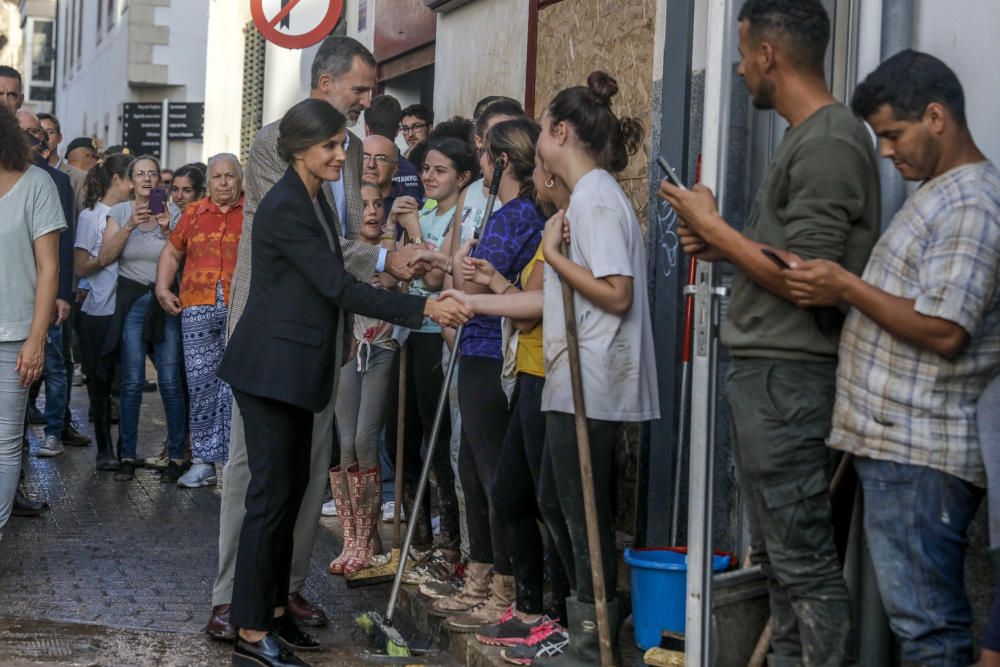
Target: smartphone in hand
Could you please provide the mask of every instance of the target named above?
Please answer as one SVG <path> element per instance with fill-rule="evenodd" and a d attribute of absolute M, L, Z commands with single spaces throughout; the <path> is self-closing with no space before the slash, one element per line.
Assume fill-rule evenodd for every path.
<path fill-rule="evenodd" d="M 687 190 L 686 186 L 681 183 L 675 172 L 663 155 L 657 156 L 657 162 L 661 169 L 664 173 L 664 177 L 672 184 L 680 189 Z"/>
<path fill-rule="evenodd" d="M 776 253 L 772 250 L 768 248 L 762 248 L 761 253 L 777 265 L 779 269 L 791 269 L 790 265 Z"/>
<path fill-rule="evenodd" d="M 166 200 L 167 194 L 165 189 L 161 187 L 155 187 L 150 190 L 149 202 L 148 206 L 150 214 L 155 215 L 162 214 L 166 209 Z"/>

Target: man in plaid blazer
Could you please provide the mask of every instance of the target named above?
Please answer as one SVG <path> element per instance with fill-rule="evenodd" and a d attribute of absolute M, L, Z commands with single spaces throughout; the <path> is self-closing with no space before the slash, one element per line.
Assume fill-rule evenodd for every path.
<path fill-rule="evenodd" d="M 340 240 L 346 267 L 358 279 L 370 282 L 377 272 L 386 271 L 402 281 L 416 277 L 409 263 L 416 250 L 415 246 L 391 253 L 377 247 L 358 242 L 363 207 L 360 191 L 362 168 L 362 140 L 348 130 L 346 162 L 339 182 L 329 182 L 321 189 L 342 231 Z M 315 416 L 311 456 L 311 475 L 295 528 L 293 560 L 287 610 L 298 622 L 310 625 L 323 625 L 328 621 L 323 611 L 307 602 L 300 594 L 306 579 L 319 523 L 320 509 L 327 484 L 334 434 L 335 393 L 326 408 Z M 232 638 L 235 633 L 228 620 L 239 534 L 245 512 L 244 501 L 250 477 L 241 415 L 234 403 L 229 461 L 225 468 L 220 523 L 218 575 L 213 589 L 213 608 L 206 632 L 214 638 Z M 325 100 L 346 116 L 352 126 L 370 102 L 376 71 L 374 57 L 363 45 L 351 38 L 332 36 L 324 40 L 312 64 L 311 97 Z M 228 328 L 231 335 L 246 305 L 250 282 L 253 218 L 256 208 L 267 192 L 284 174 L 288 166 L 278 155 L 279 120 L 262 128 L 254 138 L 246 168 L 244 218 L 236 268 L 232 283 Z"/>

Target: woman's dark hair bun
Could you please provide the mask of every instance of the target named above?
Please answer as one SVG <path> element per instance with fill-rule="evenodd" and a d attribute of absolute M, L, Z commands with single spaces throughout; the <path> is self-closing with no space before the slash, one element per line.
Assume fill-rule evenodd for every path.
<path fill-rule="evenodd" d="M 643 124 L 638 119 L 631 117 L 621 117 L 619 120 L 621 131 L 621 137 L 629 155 L 634 155 L 639 149 L 642 144 L 645 134 L 645 130 Z"/>
<path fill-rule="evenodd" d="M 602 105 L 610 106 L 612 98 L 618 93 L 619 89 L 617 81 L 610 75 L 600 70 L 591 73 L 587 79 L 587 86 L 595 102 Z"/>

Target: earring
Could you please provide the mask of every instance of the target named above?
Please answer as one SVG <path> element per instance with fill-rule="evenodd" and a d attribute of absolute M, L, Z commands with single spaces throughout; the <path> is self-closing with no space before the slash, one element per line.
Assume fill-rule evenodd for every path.
<path fill-rule="evenodd" d="M 554 178 L 550 177 L 544 184 L 546 188 L 552 188 L 554 185 Z"/>

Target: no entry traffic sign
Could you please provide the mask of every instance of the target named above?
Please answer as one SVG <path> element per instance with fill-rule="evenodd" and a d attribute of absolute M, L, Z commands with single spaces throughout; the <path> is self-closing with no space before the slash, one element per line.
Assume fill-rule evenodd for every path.
<path fill-rule="evenodd" d="M 339 21 L 343 7 L 343 0 L 251 0 L 251 14 L 254 22 L 263 37 L 278 46 L 290 49 L 303 49 L 318 43 L 332 31 Z"/>

